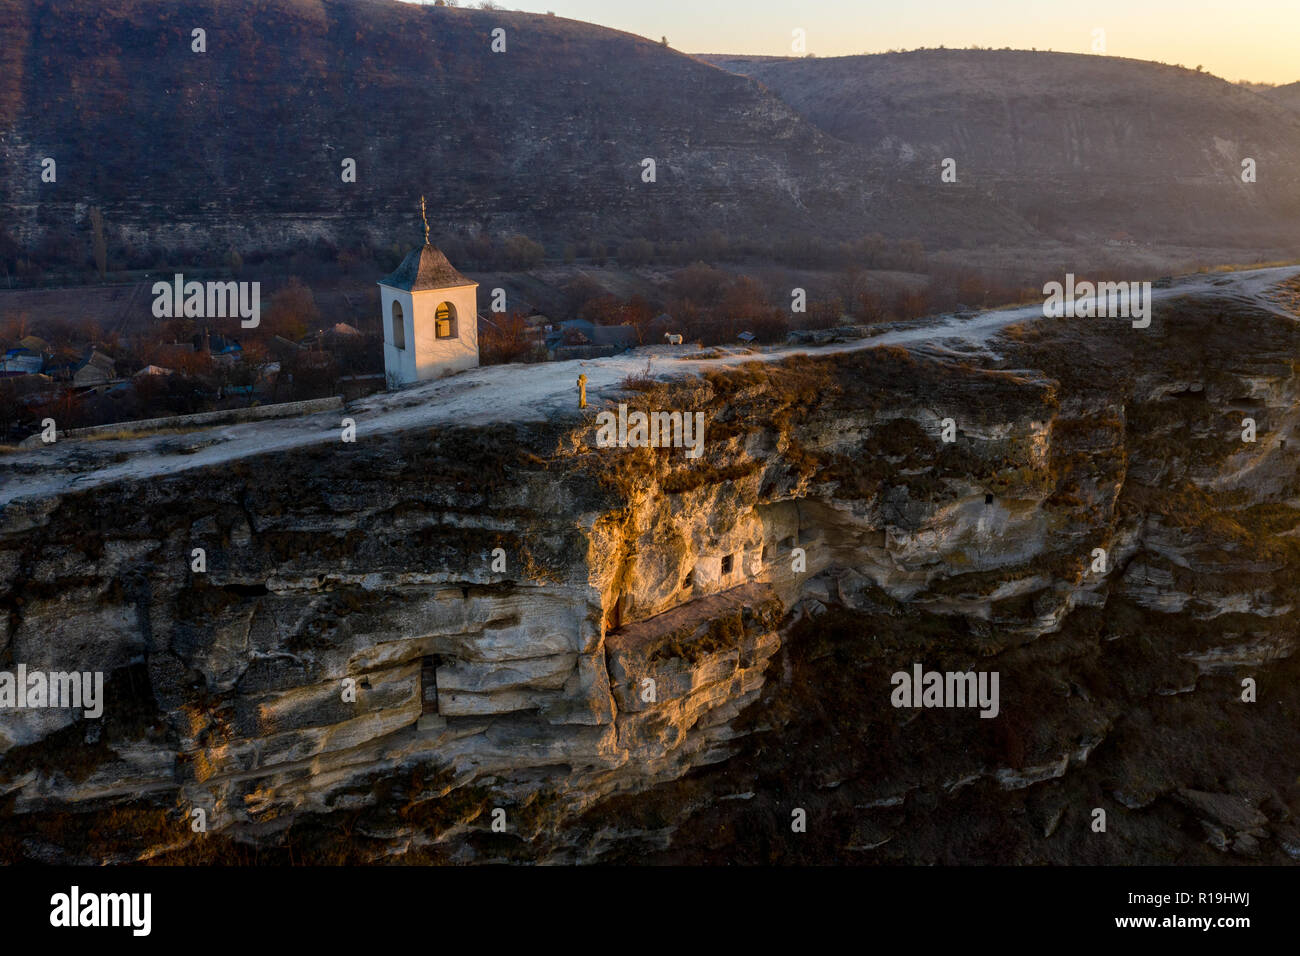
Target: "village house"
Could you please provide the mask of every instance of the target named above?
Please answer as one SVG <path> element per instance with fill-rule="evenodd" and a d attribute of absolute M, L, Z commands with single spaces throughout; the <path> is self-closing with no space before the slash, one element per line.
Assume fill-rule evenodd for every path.
<path fill-rule="evenodd" d="M 339 322 L 330 328 L 319 333 L 318 338 L 321 344 L 328 348 L 343 348 L 354 347 L 364 342 L 364 335 L 355 327 L 347 323 Z"/>
<path fill-rule="evenodd" d="M 269 350 L 279 363 L 290 364 L 295 360 L 299 352 L 303 350 L 302 346 L 277 334 L 273 336 L 268 345 Z"/>
<path fill-rule="evenodd" d="M 551 358 L 557 360 L 580 359 L 607 357 L 629 350 L 639 344 L 636 328 L 628 324 L 613 326 L 596 325 L 588 320 L 573 319 L 561 322 L 558 329 L 554 328 L 546 336 L 546 345 Z"/>
<path fill-rule="evenodd" d="M 149 353 L 152 358 L 153 364 L 168 368 L 185 367 L 188 360 L 192 360 L 195 354 L 194 346 L 190 343 L 165 343 L 154 347 Z"/>
<path fill-rule="evenodd" d="M 93 346 L 87 355 L 73 373 L 73 385 L 80 389 L 91 389 L 106 386 L 113 381 L 115 373 L 115 363 L 113 359 Z"/>
<path fill-rule="evenodd" d="M 8 349 L 0 361 L 0 375 L 10 376 L 25 375 L 39 373 L 42 369 L 46 358 L 40 352 L 21 346 Z"/>
<path fill-rule="evenodd" d="M 242 346 L 236 341 L 219 333 L 214 332 L 209 329 L 205 329 L 193 337 L 194 351 L 210 355 L 213 360 L 223 364 L 233 364 L 242 358 Z"/>

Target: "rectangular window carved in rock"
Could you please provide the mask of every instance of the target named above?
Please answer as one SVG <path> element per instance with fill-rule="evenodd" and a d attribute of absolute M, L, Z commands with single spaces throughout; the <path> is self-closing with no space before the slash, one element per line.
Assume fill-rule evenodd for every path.
<path fill-rule="evenodd" d="M 422 715 L 438 714 L 438 694 L 436 678 L 436 670 L 442 660 L 436 655 L 422 658 L 421 665 L 421 691 Z"/>

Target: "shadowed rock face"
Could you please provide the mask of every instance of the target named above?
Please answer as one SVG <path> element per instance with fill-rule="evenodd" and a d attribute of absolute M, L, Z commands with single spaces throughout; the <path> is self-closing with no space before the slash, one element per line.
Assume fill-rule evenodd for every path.
<path fill-rule="evenodd" d="M 348 446 L 328 435 L 310 446 L 9 502 L 0 521 L 3 667 L 107 671 L 105 718 L 94 722 L 61 712 L 0 711 L 0 849 L 8 860 L 250 859 L 447 861 L 1124 862 L 1287 860 L 1298 854 L 1295 726 L 1297 328 L 1290 320 L 1224 299 L 1189 298 L 1166 305 L 1146 331 L 1101 319 L 1013 326 L 982 366 L 895 348 L 817 354 L 672 380 L 621 397 L 636 408 L 706 412 L 706 451 L 597 448 L 591 419 L 368 433 Z M 920 663 L 926 670 L 999 672 L 1000 712 L 891 707 L 891 675 Z M 1258 441 L 1241 442 L 1241 417 L 1258 421 Z M 192 548 L 206 548 L 207 572 L 190 571 Z M 792 809 L 807 811 L 807 833 L 790 832 Z M 1107 810 L 1107 833 L 1091 832 L 1093 808 Z M 206 810 L 207 834 L 189 828 L 194 807 Z M 1241 702 L 1245 677 L 1257 682 L 1257 703 Z M 955 443 L 940 438 L 946 417 L 959 426 Z M 506 810 L 506 832 L 491 830 L 494 808 Z"/>

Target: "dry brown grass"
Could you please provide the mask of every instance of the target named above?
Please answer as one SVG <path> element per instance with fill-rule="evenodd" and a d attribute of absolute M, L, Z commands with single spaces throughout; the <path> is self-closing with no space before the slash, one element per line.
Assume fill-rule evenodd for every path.
<path fill-rule="evenodd" d="M 652 373 L 652 365 L 651 360 L 647 359 L 644 369 L 637 373 L 630 374 L 621 381 L 619 387 L 625 390 L 632 391 L 648 392 L 656 387 L 657 383 Z"/>
<path fill-rule="evenodd" d="M 77 440 L 91 442 L 123 440 L 169 434 L 187 434 L 201 431 L 213 426 L 196 426 L 186 428 L 167 427 L 154 429 L 122 429 L 109 432 L 81 435 L 71 434 L 66 440 Z"/>

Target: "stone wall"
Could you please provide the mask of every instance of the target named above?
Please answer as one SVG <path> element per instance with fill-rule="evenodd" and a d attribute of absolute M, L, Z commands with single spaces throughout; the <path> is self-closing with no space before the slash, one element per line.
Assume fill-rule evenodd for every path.
<path fill-rule="evenodd" d="M 344 400 L 336 395 L 325 398 L 191 414 L 115 423 L 67 430 L 57 432 L 57 440 L 94 438 L 171 429 L 186 429 L 273 419 L 299 417 L 325 411 L 342 408 Z M 26 448 L 40 447 L 44 442 L 38 433 L 26 439 L 19 446 Z"/>

